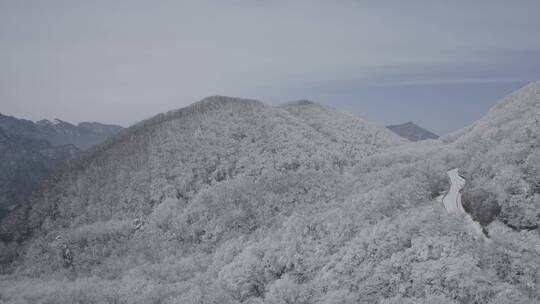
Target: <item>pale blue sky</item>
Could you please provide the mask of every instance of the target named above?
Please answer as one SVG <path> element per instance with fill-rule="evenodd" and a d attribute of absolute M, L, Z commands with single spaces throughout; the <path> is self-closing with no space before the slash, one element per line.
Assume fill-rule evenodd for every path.
<path fill-rule="evenodd" d="M 540 79 L 539 1 L 346 1 L 204 1 L 77 1 L 73 0 L 15 1 L 0 0 L 0 112 L 30 119 L 58 117 L 68 121 L 98 121 L 127 125 L 160 112 L 185 106 L 206 96 L 217 94 L 253 98 L 274 104 L 296 99 L 310 98 L 363 116 L 381 124 L 389 124 L 414 121 L 440 134 L 463 127 L 479 117 L 497 100 L 528 82 Z"/>

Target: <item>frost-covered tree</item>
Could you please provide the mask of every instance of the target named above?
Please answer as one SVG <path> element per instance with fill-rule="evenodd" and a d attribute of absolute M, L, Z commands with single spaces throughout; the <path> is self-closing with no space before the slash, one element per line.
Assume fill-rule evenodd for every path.
<path fill-rule="evenodd" d="M 523 228 L 525 223 L 534 223 L 537 159 L 531 115 L 525 116 L 525 132 L 517 127 L 521 115 L 538 105 L 528 100 L 529 86 L 498 107 L 487 118 L 472 127 L 442 140 L 407 144 L 386 130 L 359 118 L 304 101 L 273 108 L 255 101 L 213 97 L 184 109 L 163 114 L 128 129 L 122 136 L 95 149 L 76 165 L 60 175 L 31 199 L 40 203 L 23 206 L 1 223 L 0 261 L 2 266 L 0 280 L 1 299 L 9 302 L 78 303 L 491 303 L 534 303 L 539 301 L 538 230 Z M 502 210 L 483 222 L 489 231 L 489 241 L 472 229 L 466 217 L 448 214 L 435 198 L 450 185 L 445 172 L 459 166 L 468 181 L 463 193 L 471 212 L 495 202 Z"/>

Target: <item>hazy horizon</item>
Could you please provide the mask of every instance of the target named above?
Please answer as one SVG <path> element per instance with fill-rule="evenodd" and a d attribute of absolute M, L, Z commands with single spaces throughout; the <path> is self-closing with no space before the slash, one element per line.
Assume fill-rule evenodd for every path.
<path fill-rule="evenodd" d="M 396 125 L 412 122 L 439 135 L 444 135 L 468 126 L 478 119 L 485 115 L 490 108 L 504 97 L 528 83 L 510 83 L 503 86 L 495 86 L 490 90 L 485 90 L 483 98 L 476 100 L 477 104 L 472 111 L 463 112 L 460 108 L 452 104 L 452 96 L 447 96 L 430 103 L 424 100 L 412 101 L 407 104 L 393 103 L 393 100 L 382 100 L 386 95 L 379 92 L 367 89 L 356 93 L 368 95 L 373 94 L 381 94 L 373 99 L 353 101 L 345 99 L 339 99 L 332 102 L 310 98 L 299 98 L 278 102 L 273 102 L 254 97 L 238 96 L 227 96 L 254 99 L 272 105 L 277 105 L 296 100 L 309 99 L 338 110 L 355 114 L 367 119 L 381 126 Z M 146 116 L 136 120 L 125 122 L 105 121 L 97 119 L 74 121 L 59 116 L 49 117 L 27 117 L 22 113 L 18 115 L 0 111 L 0 114 L 11 116 L 36 122 L 43 119 L 59 119 L 75 125 L 81 122 L 96 122 L 107 124 L 119 125 L 123 127 L 128 127 L 132 125 L 161 113 L 187 106 L 201 100 L 194 100 L 185 105 L 154 113 L 150 113 Z M 438 111 L 440 115 L 426 116 L 414 115 L 417 107 L 431 107 L 433 111 Z M 453 127 L 446 129 L 439 123 L 442 115 L 453 115 Z M 466 95 L 482 89 L 475 86 L 453 92 L 458 95 Z M 422 96 L 446 91 L 439 88 L 421 92 Z M 378 108 L 381 104 L 394 110 L 381 113 Z M 454 85 L 447 85 L 446 92 Z M 388 95 L 397 94 L 391 91 Z M 408 90 L 398 92 L 403 93 Z M 468 85 L 459 85 L 465 87 Z"/>
<path fill-rule="evenodd" d="M 264 2 L 236 1 L 226 4 L 213 1 L 153 2 L 135 1 L 110 3 L 106 1 L 80 2 L 58 0 L 45 3 L 36 1 L 14 2 L 0 0 L 0 113 L 33 120 L 59 118 L 68 122 L 95 121 L 126 126 L 159 113 L 186 106 L 207 96 L 220 95 L 257 99 L 272 105 L 299 99 L 309 99 L 360 115 L 381 125 L 396 124 L 412 121 L 440 135 L 464 127 L 482 116 L 497 101 L 527 83 L 540 79 L 540 40 L 536 39 L 540 22 L 535 13 L 540 10 L 540 2 L 524 1 L 517 5 L 504 1 L 490 1 L 439 3 L 407 2 L 407 6 L 375 3 L 300 1 L 292 3 L 281 1 Z"/>

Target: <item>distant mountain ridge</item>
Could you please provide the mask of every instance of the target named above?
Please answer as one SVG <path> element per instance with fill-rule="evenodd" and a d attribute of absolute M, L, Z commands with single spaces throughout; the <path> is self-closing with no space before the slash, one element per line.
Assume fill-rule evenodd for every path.
<path fill-rule="evenodd" d="M 26 138 L 42 140 L 47 140 L 52 146 L 58 146 L 68 144 L 72 144 L 80 149 L 84 150 L 121 131 L 123 127 L 115 125 L 110 125 L 93 122 L 83 122 L 76 125 L 58 119 L 50 120 L 45 119 L 35 122 L 10 116 L 4 115 L 0 113 L 0 126 L 6 134 L 22 138 Z"/>
<path fill-rule="evenodd" d="M 123 128 L 119 126 L 84 122 L 76 126 L 58 119 L 34 122 L 0 114 L 0 218 L 21 201 L 25 200 L 30 193 L 38 188 L 54 171 L 65 163 L 78 157 L 82 151 L 94 145 L 119 132 Z"/>
<path fill-rule="evenodd" d="M 435 139 L 439 138 L 439 136 L 419 126 L 412 122 L 407 122 L 407 123 L 396 125 L 391 125 L 387 126 L 388 129 L 402 137 L 407 139 L 411 141 L 417 141 L 429 139 Z"/>

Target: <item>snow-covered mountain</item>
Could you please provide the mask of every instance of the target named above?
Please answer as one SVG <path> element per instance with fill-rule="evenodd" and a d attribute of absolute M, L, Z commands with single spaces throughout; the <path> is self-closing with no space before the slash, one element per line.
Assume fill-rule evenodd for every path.
<path fill-rule="evenodd" d="M 540 81 L 528 85 L 505 98 L 496 104 L 485 117 L 479 120 L 471 126 L 445 138 L 465 154 L 464 165 L 470 182 L 464 193 L 469 201 L 469 208 L 473 214 L 486 224 L 495 218 L 499 219 L 515 229 L 537 229 L 540 224 Z"/>
<path fill-rule="evenodd" d="M 124 128 L 114 125 L 109 125 L 98 123 L 81 123 L 77 126 L 59 119 L 49 120 L 46 119 L 35 122 L 0 114 L 0 126 L 8 135 L 16 137 L 48 141 L 52 146 L 59 146 L 68 144 L 72 144 L 83 150 L 92 146 L 121 131 Z"/>
<path fill-rule="evenodd" d="M 405 138 L 411 141 L 417 141 L 431 139 L 435 139 L 439 138 L 439 136 L 417 125 L 412 122 L 408 122 L 403 124 L 397 125 L 390 125 L 386 127 L 403 138 Z"/>
<path fill-rule="evenodd" d="M 101 140 L 99 142 L 116 134 L 123 130 L 123 127 L 116 125 L 104 124 L 96 122 L 82 122 L 77 125 L 77 126 L 82 129 L 86 130 L 94 134 L 103 136 Z"/>
<path fill-rule="evenodd" d="M 506 99 L 475 125 L 441 140 L 408 142 L 387 130 L 358 117 L 303 100 L 275 107 L 251 100 L 213 96 L 186 108 L 159 115 L 140 123 L 90 150 L 84 157 L 61 172 L 0 223 L 0 289 L 6 302 L 39 301 L 57 303 L 97 302 L 154 303 L 535 303 L 540 300 L 538 230 L 513 231 L 511 222 L 501 216 L 484 223 L 490 239 L 471 227 L 466 217 L 448 213 L 435 198 L 449 187 L 446 171 L 457 167 L 465 169 L 465 197 L 474 216 L 480 199 L 476 192 L 501 200 L 500 189 L 513 195 L 523 178 L 535 196 L 534 174 L 510 175 L 538 151 L 534 115 L 520 116 L 537 110 L 538 102 L 530 99 L 538 85 L 530 85 Z M 492 145 L 494 154 L 487 153 L 486 143 Z M 505 184 L 501 187 L 491 187 L 497 180 Z M 486 161 L 497 165 L 486 169 Z M 498 135 L 510 137 L 508 143 Z M 480 141 L 480 133 L 489 135 Z"/>
<path fill-rule="evenodd" d="M 48 221 L 47 226 L 81 225 L 120 217 L 129 219 L 141 216 L 149 212 L 167 198 L 188 200 L 205 188 L 225 180 L 250 177 L 256 179 L 264 175 L 311 170 L 318 172 L 342 171 L 358 162 L 361 158 L 405 142 L 392 133 L 357 117 L 327 109 L 313 103 L 303 102 L 275 108 L 252 100 L 230 98 L 217 96 L 208 98 L 189 107 L 163 114 L 142 122 L 128 129 L 113 140 L 92 149 L 70 170 L 63 172 L 55 183 L 43 190 L 42 194 L 54 192 L 59 194 L 43 203 L 41 197 L 34 198 L 41 202 L 30 210 L 31 218 L 40 218 L 39 222 L 30 221 L 31 229 L 43 229 L 42 216 L 49 213 L 52 206 L 59 208 L 55 213 L 54 221 Z M 303 112 L 317 112 L 320 126 L 308 122 Z"/>

